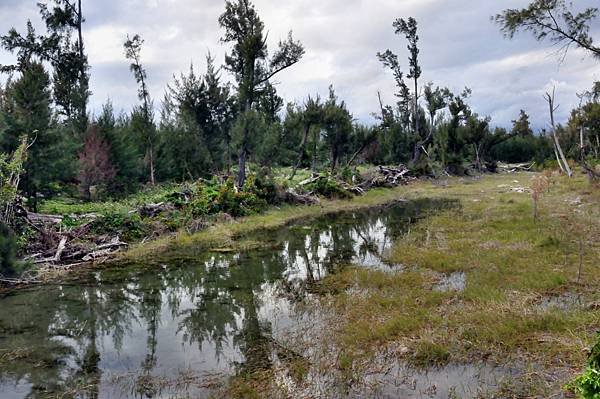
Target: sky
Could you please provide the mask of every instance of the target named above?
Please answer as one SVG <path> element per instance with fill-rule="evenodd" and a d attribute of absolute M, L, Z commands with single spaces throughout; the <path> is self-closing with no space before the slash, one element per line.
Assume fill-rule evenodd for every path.
<path fill-rule="evenodd" d="M 307 52 L 299 64 L 277 75 L 277 91 L 287 101 L 302 102 L 309 94 L 327 96 L 329 85 L 333 85 L 339 97 L 345 101 L 357 121 L 367 124 L 374 123 L 373 113 L 378 111 L 377 92 L 381 92 L 384 102 L 393 103 L 394 84 L 392 75 L 377 61 L 376 52 L 388 49 L 398 53 L 404 70 L 408 71 L 406 41 L 393 33 L 392 22 L 397 18 L 414 16 L 419 23 L 423 83 L 431 82 L 458 92 L 467 85 L 474 92 L 469 102 L 478 114 L 491 117 L 493 125 L 509 127 L 522 108 L 530 114 L 533 126 L 537 129 L 547 126 L 548 113 L 543 94 L 556 86 L 557 120 L 565 123 L 571 110 L 579 101 L 576 94 L 590 88 L 593 82 L 600 79 L 599 63 L 580 50 L 571 50 L 562 63 L 551 43 L 538 43 L 525 33 L 512 40 L 506 40 L 489 17 L 506 8 L 519 8 L 528 5 L 527 0 L 253 0 L 265 25 L 271 50 L 292 30 L 295 38 L 303 43 Z M 225 0 L 83 0 L 85 18 L 84 38 L 91 66 L 91 109 L 96 113 L 109 98 L 117 110 L 128 112 L 137 101 L 137 87 L 124 56 L 123 45 L 127 34 L 140 34 L 145 40 L 142 56 L 148 75 L 150 91 L 158 108 L 167 86 L 175 76 L 187 72 L 192 62 L 197 73 L 205 71 L 207 52 L 215 56 L 218 64 L 222 64 L 228 47 L 220 42 L 222 32 L 216 21 L 224 9 Z M 31 19 L 35 26 L 42 27 L 36 4 L 39 0 L 0 0 L 0 33 L 14 27 L 23 32 L 27 19 Z M 14 63 L 13 55 L 0 50 L 0 63 Z M 597 0 L 577 0 L 577 7 L 597 5 Z M 591 29 L 600 40 L 600 18 Z M 223 71 L 223 79 L 232 79 Z"/>

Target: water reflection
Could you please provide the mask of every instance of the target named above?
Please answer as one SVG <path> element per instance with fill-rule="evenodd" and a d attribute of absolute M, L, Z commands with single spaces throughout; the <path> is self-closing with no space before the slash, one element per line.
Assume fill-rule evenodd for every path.
<path fill-rule="evenodd" d="M 411 221 L 450 204 L 446 202 L 420 201 L 367 212 L 341 214 L 316 220 L 308 224 L 257 234 L 266 249 L 234 254 L 195 253 L 191 247 L 166 255 L 150 265 L 128 265 L 94 274 L 82 283 L 32 289 L 0 299 L 0 397 L 7 399 L 63 397 L 92 398 L 130 397 L 145 398 L 168 397 L 175 391 L 185 391 L 196 397 L 207 396 L 218 377 L 270 366 L 273 351 L 286 351 L 273 343 L 272 332 L 290 326 L 295 302 L 304 295 L 303 287 L 350 263 L 381 268 L 394 268 L 385 262 L 385 253 L 395 238 L 404 233 Z"/>

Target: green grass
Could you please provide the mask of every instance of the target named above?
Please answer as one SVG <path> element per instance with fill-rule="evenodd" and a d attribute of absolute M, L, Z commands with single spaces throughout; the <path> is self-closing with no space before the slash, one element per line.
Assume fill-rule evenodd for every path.
<path fill-rule="evenodd" d="M 446 187 L 419 183 L 407 189 L 406 198 L 439 197 L 460 199 L 462 207 L 424 219 L 412 227 L 411 231 L 395 243 L 389 261 L 407 266 L 407 273 L 390 274 L 364 269 L 348 269 L 324 279 L 320 289 L 333 295 L 333 306 L 340 322 L 335 329 L 336 339 L 345 352 L 368 358 L 385 345 L 404 345 L 409 349 L 404 355 L 410 364 L 425 367 L 451 362 L 490 361 L 513 364 L 534 364 L 550 373 L 555 367 L 579 370 L 585 363 L 585 348 L 592 342 L 600 321 L 600 314 L 587 306 L 570 308 L 545 308 L 540 305 L 544 298 L 566 294 L 580 295 L 584 304 L 595 304 L 600 300 L 600 209 L 600 190 L 591 187 L 582 176 L 572 179 L 558 178 L 540 202 L 541 217 L 537 223 L 533 220 L 532 201 L 529 194 L 509 191 L 511 186 L 528 187 L 531 174 L 490 176 L 467 182 L 452 178 Z M 431 271 L 440 273 L 465 272 L 467 283 L 464 292 L 439 292 L 433 289 L 436 275 Z M 584 238 L 585 249 L 582 281 L 577 283 L 579 260 L 578 240 Z M 553 390 L 560 390 L 565 381 L 554 381 Z"/>
<path fill-rule="evenodd" d="M 119 200 L 113 200 L 86 202 L 76 198 L 60 197 L 42 202 L 40 208 L 40 213 L 62 215 L 78 215 L 94 213 L 101 215 L 113 213 L 125 212 L 145 204 L 152 203 L 158 203 L 166 200 L 166 196 L 175 189 L 183 187 L 183 185 L 167 184 L 146 188 L 139 192 Z"/>

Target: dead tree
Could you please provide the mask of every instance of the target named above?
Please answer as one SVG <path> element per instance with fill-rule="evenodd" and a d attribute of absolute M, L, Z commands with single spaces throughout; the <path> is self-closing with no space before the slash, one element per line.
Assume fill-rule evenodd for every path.
<path fill-rule="evenodd" d="M 549 106 L 550 119 L 551 123 L 551 128 L 554 145 L 555 154 L 560 168 L 564 172 L 570 177 L 572 177 L 573 173 L 568 163 L 561 146 L 557 135 L 554 115 L 555 111 L 560 107 L 555 104 L 555 87 L 553 87 L 552 94 L 547 92 L 544 97 L 547 102 Z"/>

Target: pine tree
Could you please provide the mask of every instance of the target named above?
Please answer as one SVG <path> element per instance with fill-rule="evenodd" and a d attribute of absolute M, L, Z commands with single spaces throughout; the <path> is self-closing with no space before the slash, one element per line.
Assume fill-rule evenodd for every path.
<path fill-rule="evenodd" d="M 132 121 L 140 136 L 141 142 L 145 149 L 146 159 L 149 171 L 149 179 L 151 184 L 155 185 L 155 156 L 156 134 L 156 127 L 154 124 L 154 115 L 152 109 L 152 103 L 147 85 L 147 74 L 141 60 L 141 52 L 144 41 L 140 36 L 136 34 L 131 39 L 128 35 L 124 44 L 125 54 L 126 58 L 131 61 L 130 68 L 139 86 L 138 91 L 138 97 L 142 103 L 132 116 Z"/>
<path fill-rule="evenodd" d="M 516 135 L 523 137 L 533 136 L 533 131 L 530 126 L 529 116 L 524 110 L 520 110 L 519 117 L 517 120 L 512 121 L 513 125 L 512 132 Z"/>
<path fill-rule="evenodd" d="M 279 43 L 279 48 L 270 59 L 267 58 L 268 52 L 264 30 L 264 26 L 253 4 L 248 0 L 237 0 L 233 1 L 226 1 L 226 9 L 219 19 L 220 26 L 226 30 L 222 39 L 223 43 L 233 43 L 233 49 L 226 57 L 226 66 L 231 73 L 233 73 L 238 84 L 238 102 L 241 114 L 239 120 L 242 131 L 238 161 L 238 169 L 237 187 L 243 187 L 246 177 L 246 163 L 249 151 L 251 131 L 247 122 L 253 119 L 249 115 L 258 97 L 258 93 L 275 75 L 299 62 L 304 54 L 304 49 L 300 43 L 293 40 L 291 32 L 286 40 Z"/>
<path fill-rule="evenodd" d="M 323 125 L 325 132 L 325 140 L 329 148 L 331 156 L 330 160 L 332 173 L 335 171 L 341 157 L 346 154 L 352 131 L 352 116 L 347 109 L 344 102 L 339 102 L 332 85 L 329 89 L 329 98 L 324 108 Z"/>
<path fill-rule="evenodd" d="M 96 128 L 100 137 L 108 144 L 109 148 L 110 161 L 116 172 L 114 178 L 109 181 L 107 188 L 109 194 L 117 196 L 134 192 L 138 186 L 143 177 L 143 152 L 140 151 L 136 134 L 131 127 L 130 120 L 127 116 L 122 115 L 117 118 L 114 113 L 113 104 L 109 101 L 103 105 L 102 110 L 95 123 Z"/>
<path fill-rule="evenodd" d="M 20 77 L 9 85 L 5 94 L 4 105 L 2 113 L 3 121 L 0 136 L 0 146 L 3 152 L 11 153 L 17 148 L 23 135 L 27 135 L 34 141 L 29 150 L 29 156 L 25 165 L 26 173 L 22 182 L 22 187 L 30 200 L 32 208 L 36 209 L 39 194 L 50 195 L 56 190 L 56 183 L 70 180 L 74 174 L 73 143 L 71 138 L 65 136 L 65 132 L 53 123 L 51 118 L 50 77 L 40 62 L 32 62 L 25 66 Z"/>

